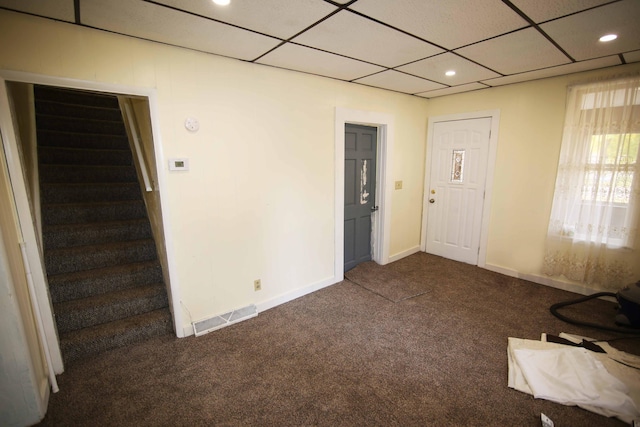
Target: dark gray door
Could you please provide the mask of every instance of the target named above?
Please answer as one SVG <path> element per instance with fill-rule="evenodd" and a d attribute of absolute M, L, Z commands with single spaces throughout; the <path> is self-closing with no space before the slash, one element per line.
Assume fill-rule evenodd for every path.
<path fill-rule="evenodd" d="M 345 129 L 345 186 L 344 219 L 344 272 L 348 271 L 360 263 L 371 260 L 371 216 L 377 208 L 375 204 L 376 161 L 377 139 L 377 129 L 373 127 L 346 124 Z"/>

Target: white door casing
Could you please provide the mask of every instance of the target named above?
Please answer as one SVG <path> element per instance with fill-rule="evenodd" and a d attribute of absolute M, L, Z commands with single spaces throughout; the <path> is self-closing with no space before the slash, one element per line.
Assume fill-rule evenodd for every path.
<path fill-rule="evenodd" d="M 392 180 L 391 168 L 394 139 L 394 117 L 389 114 L 336 107 L 335 114 L 335 189 L 334 222 L 334 282 L 342 281 L 344 277 L 344 175 L 345 149 L 345 123 L 355 124 L 376 127 L 378 131 L 378 138 L 377 155 L 378 163 L 376 183 L 376 198 L 379 209 L 372 217 L 373 224 L 371 236 L 372 242 L 372 258 L 376 263 L 383 265 L 389 263 L 390 224 Z"/>
<path fill-rule="evenodd" d="M 423 230 L 420 247 L 423 251 L 466 263 L 485 266 L 488 228 L 499 115 L 496 111 L 431 118 L 429 122 L 423 216 Z"/>

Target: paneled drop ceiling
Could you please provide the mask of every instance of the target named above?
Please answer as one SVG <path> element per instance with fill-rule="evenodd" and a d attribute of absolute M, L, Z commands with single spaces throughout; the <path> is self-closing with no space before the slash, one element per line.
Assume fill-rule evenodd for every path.
<path fill-rule="evenodd" d="M 35 15 L 65 22 L 274 67 L 303 72 L 428 98 L 640 61 L 640 0 L 248 0 L 232 0 L 228 6 L 219 6 L 208 0 L 0 0 L 0 8 Z M 599 37 L 611 33 L 619 35 L 616 41 L 601 43 Z M 454 70 L 456 75 L 446 76 L 445 72 Z"/>

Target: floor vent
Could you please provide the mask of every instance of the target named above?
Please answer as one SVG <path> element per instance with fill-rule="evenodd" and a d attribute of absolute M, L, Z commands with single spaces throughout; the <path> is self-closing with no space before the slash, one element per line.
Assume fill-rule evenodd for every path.
<path fill-rule="evenodd" d="M 192 323 L 195 336 L 200 336 L 207 333 L 253 317 L 256 317 L 258 314 L 256 305 L 251 305 L 221 315 L 219 315 Z"/>

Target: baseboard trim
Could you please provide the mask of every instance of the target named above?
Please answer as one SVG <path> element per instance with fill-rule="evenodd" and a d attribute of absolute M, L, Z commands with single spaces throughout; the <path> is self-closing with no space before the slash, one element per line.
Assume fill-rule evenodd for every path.
<path fill-rule="evenodd" d="M 262 302 L 256 304 L 259 313 L 265 311 L 296 299 L 314 292 L 337 283 L 340 281 L 334 276 L 333 276 L 312 284 L 280 295 Z"/>
<path fill-rule="evenodd" d="M 417 246 L 395 254 L 390 256 L 389 259 L 389 263 L 397 261 L 401 259 L 409 256 L 421 251 L 420 245 L 417 245 Z"/>
<path fill-rule="evenodd" d="M 278 306 L 314 292 L 342 281 L 333 276 L 304 287 L 300 288 L 294 290 L 255 304 L 258 314 L 262 312 Z M 190 323 L 189 325 L 183 327 L 183 331 L 184 337 L 193 336 L 194 334 L 193 328 Z"/>
<path fill-rule="evenodd" d="M 566 280 L 567 279 L 555 278 L 534 274 L 527 274 L 518 272 L 518 271 L 490 264 L 486 264 L 484 268 L 488 270 L 509 276 L 533 282 L 539 284 L 583 295 L 590 295 L 602 291 L 582 285 Z"/>

